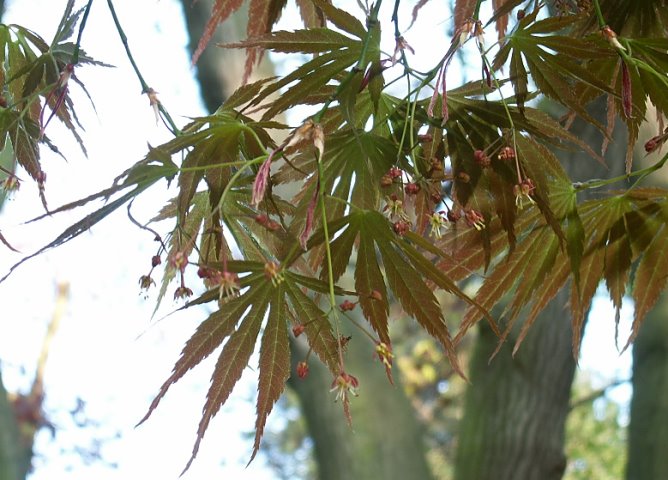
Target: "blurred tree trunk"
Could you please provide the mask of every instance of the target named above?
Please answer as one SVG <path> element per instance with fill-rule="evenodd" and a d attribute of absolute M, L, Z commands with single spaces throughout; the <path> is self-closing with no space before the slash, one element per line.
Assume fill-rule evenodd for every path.
<path fill-rule="evenodd" d="M 656 305 L 645 318 L 633 347 L 633 372 L 632 377 L 633 395 L 632 399 L 628 441 L 628 454 L 626 476 L 627 480 L 651 480 L 668 477 L 668 407 L 668 294 L 664 292 Z M 639 168 L 643 168 L 658 161 L 665 153 L 665 149 L 646 157 L 644 150 L 640 156 Z M 651 182 L 665 189 L 668 185 L 668 174 L 664 169 L 652 175 Z M 650 122 L 641 133 L 641 137 L 649 138 L 657 133 L 658 125 L 654 122 Z"/>
<path fill-rule="evenodd" d="M 389 384 L 383 367 L 378 361 L 374 362 L 372 345 L 358 332 L 353 332 L 354 337 L 349 344 L 346 359 L 346 369 L 360 380 L 360 396 L 351 400 L 353 429 L 348 426 L 340 404 L 334 403 L 334 394 L 330 393 L 332 374 L 317 361 L 309 362 L 310 371 L 308 377 L 302 380 L 292 378 L 289 384 L 297 395 L 313 442 L 320 480 L 375 480 L 381 478 L 388 480 L 427 479 L 431 478 L 425 455 L 420 427 L 411 405 L 400 386 L 393 387 Z M 239 83 L 243 66 L 243 52 L 215 48 L 215 43 L 233 41 L 243 36 L 247 17 L 245 10 L 223 25 L 198 63 L 197 74 L 205 104 L 209 111 L 214 111 Z M 211 12 L 212 0 L 182 0 L 189 34 L 191 53 L 195 47 Z M 292 351 L 293 367 L 306 356 L 306 351 L 294 341 Z"/>
<path fill-rule="evenodd" d="M 666 453 L 668 446 L 668 297 L 664 294 L 660 302 L 646 317 L 633 347 L 633 396 L 631 404 L 631 420 L 629 426 L 628 449 L 627 480 L 652 480 L 668 478 L 668 457 Z"/>
<path fill-rule="evenodd" d="M 509 337 L 508 344 L 489 364 L 490 356 L 497 346 L 498 339 L 487 325 L 481 326 L 471 365 L 470 385 L 467 391 L 465 413 L 460 427 L 455 476 L 456 480 L 556 480 L 562 478 L 566 463 L 564 452 L 565 421 L 568 411 L 571 384 L 574 376 L 575 366 L 571 346 L 572 332 L 564 308 L 569 294 L 563 290 L 547 307 L 533 326 L 514 359 L 510 354 L 517 332 Z"/>
<path fill-rule="evenodd" d="M 668 456 L 666 452 L 668 445 L 668 320 L 668 297 L 664 295 L 659 304 L 647 315 L 633 347 L 633 398 L 631 402 L 631 422 L 629 426 L 629 454 L 626 475 L 627 480 L 653 480 L 661 478 L 668 478 Z"/>
<path fill-rule="evenodd" d="M 519 328 L 509 335 L 507 343 L 490 364 L 489 359 L 497 344 L 497 337 L 481 322 L 480 333 L 472 359 L 470 375 L 471 384 L 467 390 L 465 411 L 460 430 L 455 469 L 456 480 L 556 480 L 562 478 L 567 463 L 564 452 L 565 424 L 569 408 L 570 391 L 576 365 L 572 355 L 572 338 L 571 319 L 567 309 L 568 288 L 560 292 L 539 316 L 516 356 L 512 358 L 511 353 Z M 607 169 L 583 152 L 556 152 L 569 175 L 575 181 L 596 178 L 609 178 L 623 173 L 626 133 L 619 125 L 612 136 L 614 142 L 607 152 Z M 601 135 L 593 126 L 577 121 L 571 129 L 596 150 L 600 148 Z M 592 110 L 592 114 L 601 119 L 605 118 L 605 105 L 600 102 Z"/>

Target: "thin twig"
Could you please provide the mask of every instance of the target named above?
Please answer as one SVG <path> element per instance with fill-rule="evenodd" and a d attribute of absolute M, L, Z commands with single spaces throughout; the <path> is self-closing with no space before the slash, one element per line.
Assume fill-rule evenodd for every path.
<path fill-rule="evenodd" d="M 608 390 L 623 384 L 631 382 L 629 379 L 616 379 L 603 387 L 594 391 L 587 395 L 570 403 L 569 407 L 569 411 L 571 411 L 578 407 L 588 404 L 601 397 L 605 395 Z"/>
<path fill-rule="evenodd" d="M 128 40 L 121 25 L 115 10 L 112 0 L 106 0 L 114 21 L 114 23 L 118 32 L 129 60 L 141 85 L 143 95 L 150 93 L 150 88 L 144 79 L 133 57 L 129 47 Z M 158 107 L 169 128 L 173 134 L 178 136 L 181 132 L 161 102 L 158 102 Z"/>
<path fill-rule="evenodd" d="M 93 1 L 94 0 L 89 0 L 89 1 L 85 8 L 79 29 L 76 43 L 72 57 L 71 61 L 72 65 L 77 65 L 79 61 L 80 44 L 82 37 L 87 21 L 88 17 Z"/>

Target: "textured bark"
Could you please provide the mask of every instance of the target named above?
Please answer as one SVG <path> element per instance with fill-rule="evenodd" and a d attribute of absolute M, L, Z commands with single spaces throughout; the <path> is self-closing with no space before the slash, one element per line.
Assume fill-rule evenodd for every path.
<path fill-rule="evenodd" d="M 633 356 L 633 396 L 631 404 L 631 419 L 629 427 L 629 442 L 627 471 L 626 480 L 651 480 L 668 478 L 668 456 L 666 452 L 668 448 L 668 321 L 668 296 L 664 295 L 661 301 L 645 319 L 634 345 Z"/>
<path fill-rule="evenodd" d="M 568 297 L 563 290 L 549 305 L 534 325 L 515 358 L 511 356 L 513 340 L 489 363 L 489 359 L 499 340 L 488 327 L 481 327 L 471 366 L 471 385 L 467 391 L 465 417 L 462 421 L 456 460 L 456 479 L 461 480 L 556 480 L 562 477 L 566 464 L 564 452 L 564 429 L 575 365 L 571 352 L 571 330 L 563 310 Z"/>
<path fill-rule="evenodd" d="M 665 453 L 668 449 L 668 293 L 664 292 L 657 304 L 644 321 L 633 347 L 633 393 L 629 426 L 627 467 L 626 474 L 627 480 L 651 480 L 661 478 L 668 478 L 668 457 Z M 655 162 L 665 153 L 665 150 L 646 157 L 643 151 L 639 156 L 639 168 L 643 168 Z M 653 174 L 651 180 L 658 186 L 664 188 L 668 187 L 668 173 L 664 169 Z M 657 125 L 650 123 L 641 132 L 641 138 L 648 138 L 656 134 Z"/>
<path fill-rule="evenodd" d="M 348 426 L 340 404 L 334 402 L 334 394 L 330 392 L 333 376 L 320 362 L 313 358 L 309 361 L 310 371 L 308 378 L 302 381 L 292 380 L 289 384 L 297 394 L 313 442 L 320 480 L 395 480 L 419 479 L 427 480 L 431 477 L 425 455 L 420 427 L 411 405 L 400 386 L 393 387 L 389 384 L 383 366 L 373 359 L 372 345 L 359 331 L 355 331 L 346 356 L 346 370 L 360 379 L 360 396 L 351 400 L 353 428 Z M 237 85 L 241 77 L 244 56 L 235 51 L 224 50 L 210 46 L 198 62 L 198 76 L 205 105 L 209 111 L 214 111 Z M 195 47 L 211 11 L 212 0 L 200 0 L 192 4 L 190 0 L 182 0 L 190 36 L 191 51 Z M 212 45 L 217 42 L 234 40 L 233 36 L 242 37 L 246 19 L 245 12 L 240 12 L 235 25 L 223 25 L 224 32 L 212 40 Z M 305 357 L 307 351 L 294 342 L 292 351 L 293 373 L 297 362 Z M 258 74 L 272 74 L 261 70 Z"/>
<path fill-rule="evenodd" d="M 556 480 L 562 478 L 566 463 L 564 451 L 565 423 L 568 412 L 571 385 L 575 370 L 571 341 L 572 337 L 571 319 L 566 307 L 569 295 L 562 290 L 539 316 L 515 358 L 510 353 L 518 332 L 509 336 L 508 342 L 490 364 L 489 359 L 498 342 L 486 327 L 482 326 L 471 366 L 470 378 L 472 384 L 468 390 L 456 457 L 455 476 L 456 480 Z M 617 176 L 622 173 L 626 134 L 620 126 L 613 134 L 614 142 L 607 154 L 608 169 L 603 167 L 584 153 L 575 152 L 558 155 L 573 181 Z M 600 134 L 590 125 L 577 121 L 572 130 L 596 149 L 600 144 Z M 605 118 L 604 104 L 600 103 L 593 110 L 596 117 Z"/>

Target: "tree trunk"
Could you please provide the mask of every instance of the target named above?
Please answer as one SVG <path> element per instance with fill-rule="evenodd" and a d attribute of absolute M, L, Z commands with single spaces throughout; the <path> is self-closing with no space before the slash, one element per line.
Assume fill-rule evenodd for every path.
<path fill-rule="evenodd" d="M 633 392 L 628 437 L 628 455 L 626 473 L 626 480 L 652 480 L 660 478 L 668 478 L 668 457 L 665 453 L 668 448 L 668 294 L 664 292 L 657 304 L 644 320 L 633 347 L 633 374 L 632 382 Z M 664 169 L 652 175 L 652 182 L 663 188 L 668 187 L 668 175 Z M 665 154 L 665 150 L 646 157 L 643 152 L 639 167 L 643 168 L 657 161 Z M 657 133 L 658 125 L 650 123 L 640 135 L 648 138 Z"/>
<path fill-rule="evenodd" d="M 564 451 L 565 423 L 569 408 L 570 390 L 575 370 L 571 341 L 572 337 L 571 320 L 566 305 L 568 298 L 567 290 L 562 290 L 539 316 L 514 359 L 510 356 L 518 330 L 511 334 L 501 352 L 489 364 L 489 359 L 497 344 L 497 339 L 485 326 L 481 326 L 471 366 L 471 385 L 468 390 L 456 457 L 455 476 L 456 480 L 549 480 L 562 478 L 567 463 Z M 608 149 L 606 169 L 583 152 L 557 153 L 570 177 L 575 181 L 597 178 L 609 178 L 623 173 L 626 135 L 619 123 L 613 134 L 614 143 Z M 601 135 L 593 126 L 577 121 L 571 129 L 596 150 L 601 144 Z M 605 122 L 605 104 L 599 101 L 592 109 L 594 116 Z"/>
<path fill-rule="evenodd" d="M 634 345 L 633 356 L 633 396 L 631 404 L 631 421 L 629 426 L 627 480 L 652 480 L 668 478 L 668 456 L 666 452 L 668 445 L 668 321 L 668 298 L 665 294 L 661 301 L 645 319 Z"/>
<path fill-rule="evenodd" d="M 333 376 L 318 360 L 309 361 L 310 372 L 305 380 L 294 379 L 288 384 L 297 394 L 314 446 L 320 480 L 375 480 L 381 478 L 389 480 L 426 479 L 431 478 L 425 455 L 420 427 L 412 407 L 400 386 L 392 387 L 389 383 L 382 365 L 373 359 L 372 344 L 355 330 L 346 355 L 346 369 L 360 379 L 360 396 L 351 399 L 352 429 L 348 426 L 340 404 L 334 402 L 334 394 L 330 392 Z M 244 57 L 230 58 L 237 52 L 210 47 L 198 63 L 198 77 L 205 104 L 210 111 L 215 110 L 240 81 Z M 212 0 L 200 0 L 193 5 L 190 0 L 183 0 L 185 16 L 191 40 L 190 47 L 195 48 L 211 11 Z M 236 26 L 230 25 L 211 42 L 232 41 L 227 35 L 239 35 L 246 20 L 246 12 L 241 12 Z M 295 342 L 292 349 L 293 373 L 297 362 L 305 357 L 306 351 Z M 223 76 L 224 71 L 239 72 L 230 76 Z"/>
<path fill-rule="evenodd" d="M 489 359 L 499 340 L 487 325 L 481 328 L 471 365 L 471 385 L 467 391 L 465 413 L 461 425 L 456 460 L 456 479 L 461 480 L 559 480 L 562 476 L 567 463 L 564 453 L 564 429 L 575 365 L 571 350 L 572 336 L 564 309 L 568 296 L 563 290 L 547 307 L 533 326 L 514 359 L 511 354 L 517 331 L 489 365 Z"/>

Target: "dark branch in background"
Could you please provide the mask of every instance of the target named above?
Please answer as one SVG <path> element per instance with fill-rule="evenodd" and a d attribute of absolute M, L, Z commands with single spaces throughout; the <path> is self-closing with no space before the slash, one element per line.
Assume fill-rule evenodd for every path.
<path fill-rule="evenodd" d="M 599 398 L 605 395 L 607 391 L 618 386 L 629 383 L 631 379 L 615 379 L 606 385 L 576 400 L 572 401 L 569 407 L 569 412 L 581 406 L 589 404 Z"/>

